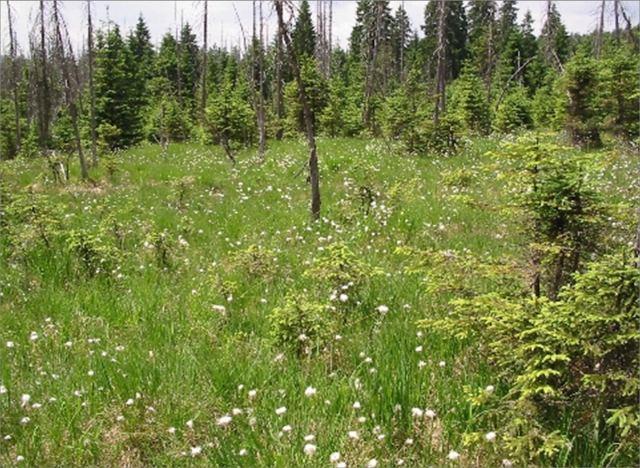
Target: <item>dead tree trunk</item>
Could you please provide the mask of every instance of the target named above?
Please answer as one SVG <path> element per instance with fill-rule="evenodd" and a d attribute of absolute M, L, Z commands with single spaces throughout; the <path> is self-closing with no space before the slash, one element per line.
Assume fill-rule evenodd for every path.
<path fill-rule="evenodd" d="M 9 34 L 10 54 L 11 65 L 13 84 L 14 117 L 15 121 L 15 126 L 16 148 L 18 152 L 20 150 L 21 140 L 20 114 L 19 103 L 19 75 L 17 59 L 16 41 L 13 29 L 13 21 L 10 4 L 9 0 L 6 1 L 7 9 Z"/>
<path fill-rule="evenodd" d="M 301 75 L 300 65 L 295 50 L 292 46 L 290 36 L 286 28 L 283 18 L 283 0 L 274 0 L 276 10 L 278 18 L 278 27 L 286 45 L 288 50 L 291 67 L 295 77 L 299 92 L 299 97 L 303 110 L 303 115 L 305 124 L 306 136 L 309 149 L 309 177 L 311 185 L 311 213 L 313 221 L 319 219 L 321 203 L 319 184 L 319 175 L 317 151 L 315 136 L 314 119 L 311 109 L 309 99 Z"/>
<path fill-rule="evenodd" d="M 614 20 L 615 24 L 614 35 L 616 42 L 616 44 L 619 44 L 620 36 L 620 26 L 619 21 L 620 9 L 620 5 L 619 0 L 614 0 Z"/>
<path fill-rule="evenodd" d="M 446 87 L 446 54 L 447 50 L 446 37 L 446 22 L 445 24 L 447 6 L 445 0 L 438 0 L 438 17 L 437 40 L 437 59 L 436 82 L 436 103 L 434 117 L 434 121 L 437 125 L 439 121 L 440 115 L 446 111 L 446 99 L 445 95 Z"/>
<path fill-rule="evenodd" d="M 596 33 L 595 44 L 595 56 L 599 59 L 601 55 L 603 42 L 604 26 L 605 11 L 606 5 L 606 0 L 602 0 L 600 11 L 599 22 L 598 28 Z"/>
<path fill-rule="evenodd" d="M 264 32 L 264 22 L 262 6 L 262 2 L 260 0 L 259 7 L 259 31 L 258 54 L 258 99 L 257 120 L 259 135 L 259 156 L 260 160 L 265 160 L 266 142 L 265 104 L 264 99 L 264 83 L 265 79 L 264 68 L 264 40 L 263 36 Z"/>
<path fill-rule="evenodd" d="M 64 48 L 64 43 L 60 23 L 60 18 L 58 10 L 57 0 L 53 0 L 53 7 L 54 23 L 56 38 L 56 48 L 59 54 L 64 83 L 64 91 L 65 99 L 70 115 L 74 132 L 75 141 L 79 159 L 82 179 L 87 180 L 89 176 L 86 161 L 84 157 L 78 123 L 78 119 L 76 103 L 76 99 L 73 95 L 72 83 L 68 65 L 68 61 L 74 61 L 73 56 L 67 60 Z"/>
<path fill-rule="evenodd" d="M 204 117 L 207 98 L 207 73 L 208 51 L 208 0 L 204 0 L 204 8 L 203 31 L 203 60 L 202 71 L 201 110 L 201 115 Z"/>
<path fill-rule="evenodd" d="M 277 28 L 276 39 L 276 55 L 275 84 L 276 114 L 278 121 L 278 127 L 275 135 L 277 140 L 281 140 L 283 137 L 283 130 L 282 121 L 284 117 L 284 106 L 283 83 L 283 40 L 280 28 Z"/>
<path fill-rule="evenodd" d="M 91 11 L 91 1 L 87 0 L 88 39 L 88 59 L 89 81 L 90 103 L 90 114 L 91 136 L 91 144 L 92 160 L 93 166 L 97 166 L 98 162 L 97 147 L 96 121 L 95 112 L 95 91 L 93 79 L 93 64 L 94 60 L 93 47 L 93 29 Z"/>
<path fill-rule="evenodd" d="M 40 60 L 41 72 L 39 85 L 40 97 L 39 113 L 40 121 L 40 146 L 43 151 L 46 150 L 49 138 L 49 128 L 51 105 L 51 99 L 49 85 L 46 45 L 45 20 L 46 22 L 44 1 L 40 0 L 39 4 L 40 14 Z"/>
<path fill-rule="evenodd" d="M 332 66 L 332 36 L 333 14 L 333 0 L 329 0 L 329 14 L 328 37 L 328 77 L 331 78 Z"/>

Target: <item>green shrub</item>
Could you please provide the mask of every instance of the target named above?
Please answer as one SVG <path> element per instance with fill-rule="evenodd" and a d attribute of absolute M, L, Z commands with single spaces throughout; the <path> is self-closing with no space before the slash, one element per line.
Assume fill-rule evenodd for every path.
<path fill-rule="evenodd" d="M 618 449 L 622 460 L 633 460 L 640 434 L 639 404 L 640 384 L 637 369 L 640 364 L 640 334 L 637 324 L 640 319 L 640 272 L 631 261 L 632 256 L 625 252 L 606 256 L 589 264 L 585 272 L 576 275 L 572 284 L 563 288 L 556 301 L 495 292 L 480 294 L 470 298 L 452 300 L 450 312 L 443 318 L 423 320 L 423 326 L 460 338 L 472 337 L 482 344 L 477 350 L 486 360 L 496 366 L 509 389 L 503 405 L 496 411 L 476 410 L 486 415 L 487 423 L 495 424 L 495 417 L 500 417 L 507 449 L 513 455 L 525 458 L 527 462 L 539 462 L 542 456 L 552 457 L 569 444 L 567 437 L 553 428 L 559 427 L 559 418 L 570 418 L 566 430 L 573 434 L 588 429 L 584 427 L 587 421 L 592 421 L 602 437 L 609 436 Z M 483 406 L 483 402 L 471 400 L 471 404 Z"/>
<path fill-rule="evenodd" d="M 504 133 L 510 133 L 522 128 L 530 128 L 532 124 L 531 109 L 531 103 L 527 95 L 526 89 L 520 85 L 512 89 L 508 92 L 499 106 L 496 113 L 493 125 L 495 130 Z"/>
<path fill-rule="evenodd" d="M 270 315 L 271 333 L 276 344 L 294 352 L 301 356 L 320 351 L 333 335 L 334 327 L 333 322 L 325 306 L 311 301 L 305 295 L 287 295 L 284 305 L 274 309 Z"/>
<path fill-rule="evenodd" d="M 83 229 L 70 230 L 67 235 L 67 249 L 75 255 L 79 262 L 85 274 L 91 277 L 101 274 L 108 275 L 113 274 L 120 265 L 121 261 L 121 252 L 100 232 L 96 233 Z"/>
<path fill-rule="evenodd" d="M 490 130 L 491 124 L 491 120 L 490 109 L 483 82 L 475 73 L 468 69 L 465 69 L 459 78 L 452 83 L 447 92 L 448 96 L 447 112 L 450 118 L 458 121 L 467 130 L 480 134 L 485 134 Z"/>
<path fill-rule="evenodd" d="M 596 185 L 595 169 L 591 156 L 548 142 L 540 141 L 540 137 L 527 135 L 503 146 L 501 157 L 511 158 L 515 165 L 510 181 L 516 194 L 515 201 L 522 208 L 527 219 L 525 233 L 531 241 L 534 272 L 534 290 L 538 296 L 542 292 L 553 298 L 574 272 L 578 271 L 585 258 L 598 251 L 606 213 Z"/>
<path fill-rule="evenodd" d="M 336 243 L 328 246 L 321 253 L 314 261 L 312 266 L 304 272 L 304 275 L 327 284 L 330 288 L 339 289 L 345 286 L 349 286 L 353 287 L 361 283 L 372 273 L 371 269 L 343 244 Z"/>
<path fill-rule="evenodd" d="M 144 130 L 146 138 L 152 141 L 163 141 L 163 139 L 168 139 L 168 141 L 182 141 L 186 140 L 190 137 L 193 126 L 188 109 L 181 109 L 177 100 L 170 96 L 163 96 L 158 99 L 154 106 L 150 108 Z"/>
<path fill-rule="evenodd" d="M 564 122 L 565 127 L 573 143 L 582 147 L 597 147 L 601 145 L 600 130 L 602 124 L 598 95 L 599 82 L 597 62 L 585 52 L 579 51 L 571 59 L 566 66 L 559 83 L 563 98 L 560 102 L 561 106 L 561 111 L 565 117 Z"/>

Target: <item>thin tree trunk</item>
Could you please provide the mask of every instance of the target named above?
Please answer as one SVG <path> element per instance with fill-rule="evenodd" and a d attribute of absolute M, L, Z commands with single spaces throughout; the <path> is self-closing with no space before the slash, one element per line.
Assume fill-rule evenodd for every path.
<path fill-rule="evenodd" d="M 19 103 L 19 76 L 16 57 L 17 55 L 15 37 L 13 29 L 13 19 L 11 13 L 11 9 L 9 0 L 6 0 L 8 20 L 10 51 L 11 67 L 12 71 L 13 85 L 13 92 L 14 108 L 16 147 L 18 152 L 20 150 L 21 140 L 20 114 Z"/>
<path fill-rule="evenodd" d="M 319 175 L 317 151 L 315 136 L 314 120 L 309 101 L 301 75 L 300 67 L 296 53 L 292 46 L 288 31 L 286 29 L 283 18 L 283 0 L 274 0 L 276 10 L 278 18 L 278 26 L 288 50 L 291 66 L 298 86 L 300 102 L 302 106 L 306 132 L 306 136 L 309 149 L 309 177 L 311 185 L 311 214 L 313 220 L 317 220 L 320 215 L 321 202 L 319 184 Z"/>
<path fill-rule="evenodd" d="M 39 84 L 41 96 L 40 111 L 40 145 L 42 150 L 46 150 L 49 137 L 49 127 L 51 103 L 47 65 L 46 38 L 45 29 L 45 12 L 44 1 L 40 0 L 39 4 L 40 14 L 40 50 L 41 80 Z"/>
<path fill-rule="evenodd" d="M 331 77 L 332 67 L 332 36 L 333 14 L 333 0 L 329 0 L 329 14 L 328 37 L 328 74 L 329 78 Z"/>
<path fill-rule="evenodd" d="M 97 144 L 96 124 L 95 107 L 95 91 L 93 79 L 93 63 L 94 59 L 93 52 L 93 29 L 91 11 L 91 0 L 87 0 L 88 39 L 88 57 L 89 79 L 90 103 L 90 114 L 91 136 L 91 144 L 92 162 L 94 167 L 98 165 Z"/>
<path fill-rule="evenodd" d="M 602 50 L 604 29 L 604 20 L 605 16 L 606 0 L 602 0 L 600 11 L 599 24 L 598 29 L 596 34 L 595 53 L 596 58 L 600 58 Z"/>
<path fill-rule="evenodd" d="M 182 51 L 181 44 L 181 40 L 178 28 L 177 17 L 177 0 L 174 4 L 174 15 L 175 29 L 176 51 L 177 62 L 176 66 L 177 80 L 177 88 L 178 100 L 180 104 L 180 107 L 182 107 L 183 101 L 182 87 L 181 52 Z"/>
<path fill-rule="evenodd" d="M 204 116 L 207 98 L 207 73 L 208 51 L 208 0 L 204 0 L 204 8 L 203 31 L 203 55 L 202 80 L 201 115 Z"/>
<path fill-rule="evenodd" d="M 614 16 L 615 26 L 614 35 L 616 42 L 616 44 L 619 44 L 620 36 L 620 27 L 619 23 L 620 7 L 619 0 L 614 0 Z"/>
<path fill-rule="evenodd" d="M 263 49 L 264 40 L 263 36 L 264 32 L 264 23 L 262 6 L 262 2 L 260 0 L 259 7 L 259 36 L 258 75 L 259 79 L 258 94 L 258 112 L 259 148 L 259 156 L 260 160 L 265 160 L 266 142 L 265 107 L 264 98 L 264 83 L 265 79 L 264 72 L 264 47 Z"/>
<path fill-rule="evenodd" d="M 56 45 L 60 56 L 61 64 L 61 68 L 63 75 L 65 100 L 68 107 L 72 122 L 81 171 L 81 176 L 83 180 L 87 180 L 89 176 L 86 162 L 84 157 L 78 123 L 78 119 L 76 103 L 72 91 L 72 83 L 66 56 L 64 49 L 64 44 L 60 24 L 60 19 L 58 9 L 57 0 L 53 0 L 53 7 L 54 23 L 56 35 Z M 69 60 L 75 60 L 71 56 Z"/>
<path fill-rule="evenodd" d="M 445 95 L 446 87 L 446 47 L 447 47 L 445 34 L 446 32 L 446 25 L 445 21 L 446 15 L 446 4 L 445 0 L 438 0 L 438 18 L 437 41 L 437 60 L 436 83 L 436 103 L 434 117 L 434 123 L 439 123 L 440 115 L 446 111 L 446 99 Z"/>
<path fill-rule="evenodd" d="M 283 84 L 283 75 L 282 71 L 283 61 L 283 41 L 281 29 L 277 27 L 276 40 L 276 63 L 275 78 L 276 82 L 275 84 L 276 88 L 275 93 L 276 103 L 276 113 L 278 121 L 278 127 L 275 135 L 277 140 L 281 140 L 283 137 L 283 132 L 282 121 L 284 117 L 284 107 Z"/>

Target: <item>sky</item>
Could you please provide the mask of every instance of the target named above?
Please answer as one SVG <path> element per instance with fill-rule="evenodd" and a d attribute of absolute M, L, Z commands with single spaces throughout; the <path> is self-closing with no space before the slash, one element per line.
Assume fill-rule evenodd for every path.
<path fill-rule="evenodd" d="M 198 38 L 198 42 L 202 43 L 202 20 L 203 0 L 165 1 L 105 1 L 95 0 L 91 2 L 94 27 L 106 27 L 108 20 L 117 23 L 125 33 L 134 26 L 139 15 L 143 15 L 151 33 L 154 44 L 158 44 L 164 33 L 174 31 L 176 23 L 189 22 Z M 242 45 L 242 34 L 238 22 L 239 17 L 246 34 L 251 34 L 252 14 L 252 1 L 217 1 L 209 0 L 208 7 L 209 12 L 208 43 L 227 46 Z M 586 33 L 596 29 L 600 0 L 588 1 L 557 1 L 557 7 L 569 32 Z M 81 50 L 86 32 L 86 1 L 67 1 L 60 2 L 71 41 L 76 50 Z M 333 0 L 333 41 L 345 48 L 348 44 L 348 38 L 355 21 L 356 1 Z M 28 32 L 38 11 L 38 1 L 10 1 L 15 28 L 21 52 L 28 52 Z M 530 10 L 535 21 L 535 29 L 538 34 L 545 16 L 546 1 L 518 1 L 518 14 L 520 21 L 526 10 Z M 414 1 L 406 0 L 404 4 L 414 29 L 420 31 L 426 1 Z M 4 52 L 8 45 L 7 9 L 5 1 L 0 1 L 0 49 Z M 276 20 L 271 1 L 263 1 L 263 9 L 268 39 L 272 37 L 276 27 Z M 640 13 L 639 2 L 625 1 L 624 6 L 634 24 L 638 24 Z M 613 24 L 613 1 L 608 6 L 607 25 L 610 30 Z M 315 21 L 316 1 L 311 0 L 312 13 Z M 391 1 L 391 6 L 394 11 L 403 2 Z"/>

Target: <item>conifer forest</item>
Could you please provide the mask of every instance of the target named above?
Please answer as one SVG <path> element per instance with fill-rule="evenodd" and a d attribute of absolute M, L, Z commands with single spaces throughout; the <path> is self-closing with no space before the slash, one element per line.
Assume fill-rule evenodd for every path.
<path fill-rule="evenodd" d="M 124 18 L 122 2 L 99 0 L 2 1 L 0 7 L 0 467 L 142 467 L 153 466 L 272 467 L 631 467 L 640 464 L 640 10 L 636 2 L 617 0 L 583 2 L 494 0 L 357 1 L 293 0 L 130 2 Z"/>

